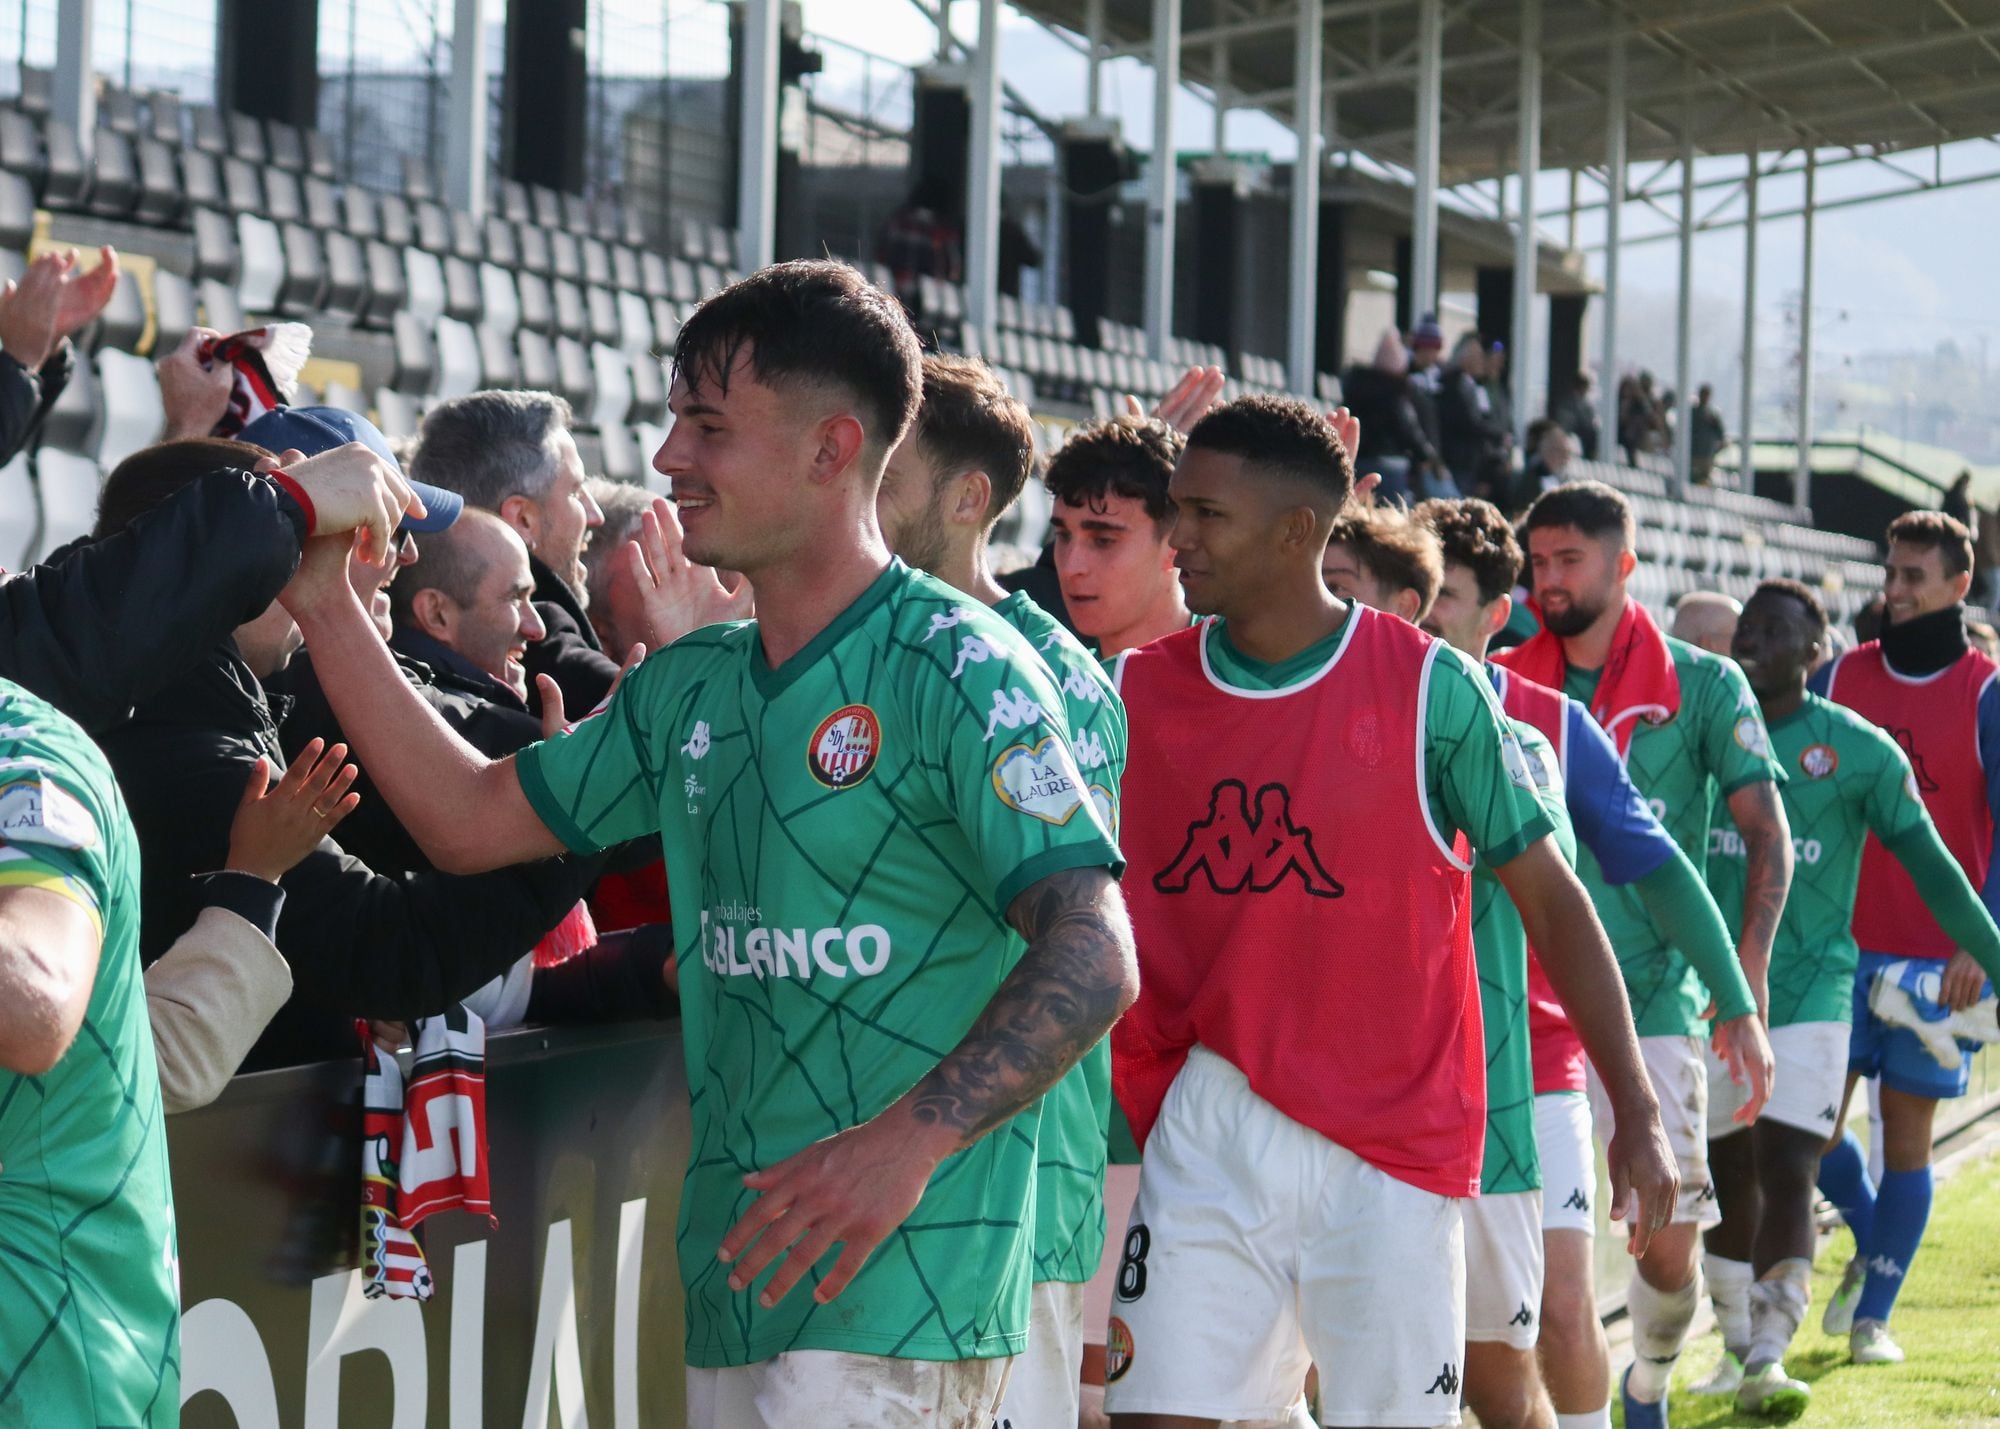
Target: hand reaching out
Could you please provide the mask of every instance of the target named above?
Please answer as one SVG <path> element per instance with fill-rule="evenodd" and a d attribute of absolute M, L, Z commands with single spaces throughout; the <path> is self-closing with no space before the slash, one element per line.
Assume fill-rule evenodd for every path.
<path fill-rule="evenodd" d="M 155 363 L 167 420 L 165 434 L 166 440 L 208 436 L 228 410 L 233 387 L 233 371 L 227 363 L 207 363 L 201 356 L 209 344 L 222 337 L 215 329 L 191 328 L 176 349 Z"/>
<path fill-rule="evenodd" d="M 665 498 L 655 498 L 650 510 L 642 514 L 637 537 L 614 556 L 614 578 L 635 583 L 646 613 L 650 648 L 659 649 L 702 626 L 749 618 L 754 612 L 754 599 L 747 580 L 732 591 L 723 585 L 715 569 L 690 561 L 683 548 L 683 531 L 676 509 Z"/>
<path fill-rule="evenodd" d="M 1150 415 L 1183 435 L 1188 434 L 1220 396 L 1226 381 L 1225 375 L 1219 367 L 1197 366 L 1189 369 L 1161 399 Z M 1125 399 L 1127 414 L 1142 418 L 1148 416 L 1139 398 L 1128 394 Z"/>
<path fill-rule="evenodd" d="M 540 674 L 535 678 L 541 704 L 542 739 L 549 739 L 564 731 L 568 726 L 562 691 L 554 678 L 546 674 Z M 647 647 L 642 643 L 633 645 L 601 704 L 607 704 L 617 693 L 627 675 L 642 662 L 647 653 Z"/>
<path fill-rule="evenodd" d="M 304 748 L 274 788 L 269 788 L 270 761 L 260 758 L 253 767 L 231 829 L 228 868 L 276 883 L 360 803 L 360 794 L 348 792 L 358 773 L 356 766 L 343 763 L 348 747 L 339 743 L 323 753 L 323 741 L 315 739 Z"/>
<path fill-rule="evenodd" d="M 104 309 L 116 287 L 120 267 L 114 250 L 108 246 L 99 249 L 100 263 L 88 273 L 79 270 L 76 251 L 48 252 L 33 260 L 21 278 L 0 291 L 0 347 L 27 371 L 39 370 L 60 343 L 96 317 Z"/>

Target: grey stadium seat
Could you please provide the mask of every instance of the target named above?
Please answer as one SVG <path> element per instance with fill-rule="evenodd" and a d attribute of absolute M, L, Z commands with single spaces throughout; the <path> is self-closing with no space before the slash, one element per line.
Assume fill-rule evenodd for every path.
<path fill-rule="evenodd" d="M 267 166 L 261 171 L 266 202 L 263 215 L 280 224 L 304 222 L 307 217 L 298 174 L 273 166 Z"/>
<path fill-rule="evenodd" d="M 484 263 L 478 269 L 484 325 L 509 335 L 521 324 L 521 308 L 519 294 L 513 274 L 493 263 Z"/>
<path fill-rule="evenodd" d="M 630 365 L 625 355 L 613 347 L 598 342 L 589 349 L 596 400 L 589 419 L 591 424 L 602 430 L 608 427 L 623 424 L 628 418 L 632 402 L 632 377 Z"/>
<path fill-rule="evenodd" d="M 306 166 L 306 155 L 303 137 L 299 129 L 290 124 L 270 119 L 266 124 L 268 161 L 271 165 L 296 173 L 304 172 Z"/>
<path fill-rule="evenodd" d="M 312 229 L 301 223 L 283 224 L 282 237 L 286 277 L 279 295 L 280 308 L 289 313 L 307 313 L 324 305 L 328 284 L 324 255 L 319 237 Z"/>
<path fill-rule="evenodd" d="M 222 208 L 226 202 L 226 192 L 222 181 L 220 163 L 216 155 L 189 147 L 180 151 L 180 175 L 181 195 L 187 209 Z"/>
<path fill-rule="evenodd" d="M 203 324 L 226 334 L 240 331 L 248 327 L 235 288 L 229 283 L 213 277 L 201 279 L 198 289 Z"/>
<path fill-rule="evenodd" d="M 317 176 L 308 174 L 301 179 L 301 192 L 306 222 L 316 229 L 326 233 L 342 228 L 342 212 L 337 192 L 330 182 Z"/>
<path fill-rule="evenodd" d="M 111 298 L 103 312 L 93 325 L 91 344 L 94 348 L 115 349 L 129 353 L 136 350 L 146 327 L 146 313 L 143 297 L 136 274 L 126 269 L 121 272 Z"/>
<path fill-rule="evenodd" d="M 123 217 L 131 211 L 139 196 L 139 174 L 131 136 L 100 125 L 95 135 L 89 208 L 92 212 L 109 217 Z"/>
<path fill-rule="evenodd" d="M 92 450 L 101 411 L 100 395 L 93 362 L 79 356 L 69 382 L 52 407 L 40 430 L 38 446 L 44 450 L 52 449 L 81 456 Z"/>
<path fill-rule="evenodd" d="M 94 524 L 101 485 L 100 469 L 91 455 L 44 447 L 34 459 L 43 525 L 36 558 L 45 558 L 58 549 L 89 535 Z"/>
<path fill-rule="evenodd" d="M 26 177 L 36 189 L 46 180 L 47 166 L 40 132 L 34 120 L 18 110 L 0 108 L 0 169 Z"/>
<path fill-rule="evenodd" d="M 380 220 L 380 235 L 384 241 L 397 246 L 408 247 L 415 242 L 414 223 L 408 202 L 399 195 L 385 194 L 378 197 L 378 208 Z"/>
<path fill-rule="evenodd" d="M 555 343 L 557 374 L 556 390 L 568 400 L 574 410 L 580 413 L 591 410 L 594 404 L 594 377 L 589 353 L 582 343 L 570 337 L 559 337 Z"/>
<path fill-rule="evenodd" d="M 98 369 L 105 411 L 97 437 L 95 458 L 99 466 L 108 471 L 129 455 L 159 440 L 166 419 L 153 362 L 126 351 L 107 349 L 98 355 Z"/>
<path fill-rule="evenodd" d="M 345 230 L 360 240 L 378 239 L 381 235 L 380 217 L 373 192 L 356 185 L 348 185 L 342 195 L 342 202 Z"/>
<path fill-rule="evenodd" d="M 519 357 L 520 386 L 534 390 L 554 390 L 558 382 L 558 371 L 553 344 L 545 334 L 525 328 L 517 334 L 516 347 Z"/>
<path fill-rule="evenodd" d="M 429 395 L 436 381 L 438 359 L 430 322 L 406 311 L 395 313 L 393 321 L 394 366 L 390 384 L 394 390 L 413 395 Z"/>
<path fill-rule="evenodd" d="M 226 205 L 235 213 L 262 216 L 266 211 L 261 169 L 259 165 L 238 156 L 230 155 L 222 160 Z"/>
<path fill-rule="evenodd" d="M 330 140 L 317 129 L 309 129 L 303 135 L 306 171 L 315 176 L 331 181 L 339 177 Z"/>
<path fill-rule="evenodd" d="M 227 117 L 230 151 L 236 156 L 261 167 L 268 161 L 269 156 L 261 121 L 253 116 L 232 111 Z"/>
<path fill-rule="evenodd" d="M 483 387 L 510 389 L 520 384 L 520 363 L 514 345 L 514 332 L 484 324 L 477 330 Z"/>
<path fill-rule="evenodd" d="M 143 136 L 137 140 L 136 154 L 138 167 L 139 194 L 134 216 L 140 222 L 163 226 L 176 223 L 182 214 L 185 190 L 173 147 L 151 136 Z"/>
<path fill-rule="evenodd" d="M 445 313 L 447 297 L 442 266 L 436 255 L 413 247 L 405 247 L 402 252 L 407 289 L 406 308 L 413 315 L 425 323 L 433 322 Z"/>
<path fill-rule="evenodd" d="M 185 143 L 182 102 L 177 95 L 162 91 L 154 91 L 147 96 L 146 111 L 146 123 L 142 131 L 146 136 L 177 148 Z"/>
<path fill-rule="evenodd" d="M 237 236 L 242 262 L 238 285 L 238 298 L 247 312 L 262 314 L 277 311 L 286 274 L 283 238 L 278 226 L 256 214 L 237 214 Z"/>
<path fill-rule="evenodd" d="M 32 237 L 35 224 L 35 203 L 32 185 L 26 177 L 16 173 L 0 172 L 0 249 L 25 251 Z"/>
<path fill-rule="evenodd" d="M 641 473 L 641 459 L 639 447 L 630 429 L 621 423 L 602 425 L 599 430 L 602 472 L 612 480 L 630 483 L 637 480 Z"/>
<path fill-rule="evenodd" d="M 633 394 L 628 419 L 635 423 L 651 423 L 663 421 L 666 413 L 666 385 L 664 363 L 649 354 L 631 355 Z"/>
<path fill-rule="evenodd" d="M 211 105 L 191 106 L 191 127 L 193 148 L 219 156 L 230 153 L 229 129 L 221 113 Z"/>
<path fill-rule="evenodd" d="M 185 335 L 196 323 L 196 300 L 193 288 L 184 277 L 162 268 L 155 271 L 153 279 L 153 293 L 155 326 L 154 355 L 164 355 L 173 351 Z"/>
<path fill-rule="evenodd" d="M 649 305 L 640 293 L 620 290 L 616 295 L 621 336 L 619 345 L 629 354 L 636 356 L 652 351 L 656 342 Z"/>
<path fill-rule="evenodd" d="M 516 229 L 519 265 L 523 270 L 547 276 L 552 273 L 551 248 L 547 232 L 534 224 L 521 224 Z"/>
<path fill-rule="evenodd" d="M 387 326 L 393 313 L 403 306 L 407 292 L 402 261 L 398 250 L 376 239 L 365 246 L 367 286 L 357 320 L 371 326 Z"/>
<path fill-rule="evenodd" d="M 235 226 L 228 214 L 206 208 L 196 210 L 193 215 L 195 274 L 198 278 L 213 278 L 232 283 L 240 270 L 241 261 Z"/>
<path fill-rule="evenodd" d="M 514 226 L 499 216 L 490 216 L 482 221 L 483 244 L 487 260 L 508 269 L 520 267 L 519 247 Z"/>
<path fill-rule="evenodd" d="M 446 255 L 442 260 L 446 297 L 445 311 L 448 316 L 467 323 L 478 323 L 483 315 L 483 296 L 478 268 L 468 261 L 453 255 Z"/>
<path fill-rule="evenodd" d="M 385 387 L 377 389 L 375 423 L 386 436 L 405 438 L 416 437 L 419 429 L 419 412 L 414 398 Z"/>
<path fill-rule="evenodd" d="M 591 287 L 584 291 L 588 321 L 588 336 L 592 341 L 618 346 L 622 339 L 619 307 L 616 297 L 608 288 Z"/>
<path fill-rule="evenodd" d="M 579 242 L 575 235 L 565 230 L 557 229 L 548 234 L 551 259 L 551 273 L 555 278 L 575 282 L 583 282 L 583 267 Z"/>
<path fill-rule="evenodd" d="M 435 396 L 445 398 L 466 395 L 478 389 L 482 381 L 482 356 L 478 338 L 473 328 L 463 321 L 447 317 L 438 320 L 436 327 L 437 371 Z"/>
<path fill-rule="evenodd" d="M 87 197 L 90 178 L 75 131 L 65 122 L 51 118 L 44 121 L 43 134 L 47 171 L 42 197 L 45 205 L 54 208 L 79 208 Z"/>
<path fill-rule="evenodd" d="M 452 252 L 452 233 L 450 220 L 443 206 L 432 200 L 420 200 L 414 206 L 416 241 L 419 246 L 440 255 Z"/>
<path fill-rule="evenodd" d="M 454 209 L 449 212 L 450 236 L 450 248 L 452 253 L 470 262 L 478 263 L 487 259 L 484 235 L 480 221 L 468 212 Z"/>
<path fill-rule="evenodd" d="M 581 339 L 588 333 L 589 317 L 581 290 L 572 282 L 557 281 L 551 285 L 554 304 L 554 323 L 556 332 L 562 336 Z"/>
<path fill-rule="evenodd" d="M 521 327 L 543 333 L 552 333 L 555 326 L 554 299 L 546 279 L 537 274 L 522 272 L 516 278 L 519 301 L 519 321 Z"/>
<path fill-rule="evenodd" d="M 323 234 L 323 245 L 327 286 L 324 303 L 329 309 L 349 314 L 355 314 L 362 305 L 367 289 L 366 255 L 362 244 L 350 234 L 334 231 Z"/>

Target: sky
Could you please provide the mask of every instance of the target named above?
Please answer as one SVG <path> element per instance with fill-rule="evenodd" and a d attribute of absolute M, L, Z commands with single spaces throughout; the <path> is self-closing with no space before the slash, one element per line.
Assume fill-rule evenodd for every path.
<path fill-rule="evenodd" d="M 1985 341 L 2000 363 L 2000 270 L 1993 258 L 1993 235 L 2000 230 L 2000 181 L 1822 213 L 1816 233 L 1815 355 L 1822 364 L 1865 351 L 1930 350 L 1949 338 L 1972 353 Z M 1718 384 L 1732 384 L 1741 338 L 1744 238 L 1741 228 L 1698 236 L 1694 252 L 1697 367 L 1715 368 Z M 936 53 L 936 27 L 910 0 L 802 0 L 806 29 L 908 64 L 924 62 Z M 1002 76 L 1044 115 L 1054 118 L 1083 112 L 1085 61 L 1040 26 L 1002 7 Z M 1658 364 L 1670 356 L 1679 260 L 1675 243 L 1627 244 L 1622 262 L 1628 346 Z M 1786 304 L 1795 301 L 1802 273 L 1802 222 L 1792 219 L 1765 221 L 1758 231 L 1758 325 L 1760 347 L 1783 347 Z M 1132 59 L 1105 66 L 1105 107 L 1120 116 L 1127 140 L 1142 149 L 1151 146 L 1152 72 Z M 1229 115 L 1228 146 L 1290 159 L 1290 130 L 1259 113 Z M 1176 103 L 1174 141 L 1182 149 L 1204 149 L 1212 142 L 1212 111 L 1199 95 L 1185 89 Z M 1863 164 L 1853 173 L 1823 170 L 1818 189 L 1822 202 L 1890 177 Z M 1984 140 L 1948 151 L 1948 166 L 2000 168 L 2000 150 Z M 1766 213 L 1797 205 L 1802 185 L 1794 179 L 1766 181 L 1759 194 Z M 979 6 L 963 0 L 953 6 L 955 32 L 971 40 Z M 1627 235 L 1655 227 L 1660 221 L 1635 203 L 1625 210 Z M 1740 158 L 1698 162 L 1697 175 L 1741 171 Z M 1601 222 L 1585 218 L 1578 237 L 1587 246 L 1601 238 Z M 1566 191 L 1564 175 L 1543 176 L 1544 195 Z"/>

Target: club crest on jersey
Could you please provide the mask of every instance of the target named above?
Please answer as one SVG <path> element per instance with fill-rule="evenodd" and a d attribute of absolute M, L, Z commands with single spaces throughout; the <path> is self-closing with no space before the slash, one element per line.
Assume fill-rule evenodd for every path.
<path fill-rule="evenodd" d="M 1818 780 L 1830 776 L 1837 770 L 1839 762 L 1838 752 L 1831 746 L 1826 744 L 1815 744 L 1808 747 L 1801 753 L 1799 762 L 1802 770 L 1810 779 Z"/>
<path fill-rule="evenodd" d="M 1083 781 L 1068 747 L 1057 736 L 1049 735 L 1032 745 L 1016 744 L 1001 752 L 992 768 L 993 789 L 1002 802 L 1013 810 L 1058 826 L 1066 824 L 1085 803 Z"/>
<path fill-rule="evenodd" d="M 1134 1342 L 1129 1328 L 1122 1319 L 1114 1316 L 1109 1320 L 1105 1358 L 1105 1383 L 1115 1383 L 1128 1372 L 1134 1359 Z"/>
<path fill-rule="evenodd" d="M 1770 758 L 1770 747 L 1765 726 L 1761 718 L 1754 714 L 1743 716 L 1736 721 L 1733 732 L 1736 742 L 1747 752 L 1760 757 Z"/>
<path fill-rule="evenodd" d="M 879 720 L 872 708 L 862 704 L 848 704 L 828 715 L 815 730 L 807 750 L 807 762 L 812 776 L 824 786 L 834 789 L 849 788 L 865 780 L 875 766 L 879 756 L 882 738 Z"/>

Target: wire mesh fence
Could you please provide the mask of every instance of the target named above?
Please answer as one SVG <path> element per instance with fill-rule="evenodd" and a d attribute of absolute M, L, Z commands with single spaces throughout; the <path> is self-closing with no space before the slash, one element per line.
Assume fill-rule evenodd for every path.
<path fill-rule="evenodd" d="M 419 160 L 434 176 L 441 167 L 445 149 L 453 19 L 450 0 L 321 0 L 319 15 L 319 127 L 331 145 L 342 177 L 378 189 L 400 189 L 406 159 Z"/>

